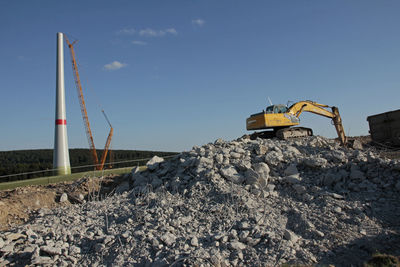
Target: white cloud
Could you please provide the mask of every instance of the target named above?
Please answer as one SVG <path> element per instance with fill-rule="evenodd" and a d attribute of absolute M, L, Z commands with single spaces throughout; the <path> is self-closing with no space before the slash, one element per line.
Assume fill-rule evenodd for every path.
<path fill-rule="evenodd" d="M 127 66 L 127 64 L 119 62 L 120 61 L 112 61 L 114 62 L 104 65 L 103 69 L 104 68 L 106 70 L 117 70 Z"/>
<path fill-rule="evenodd" d="M 179 33 L 173 28 L 169 28 L 165 30 L 156 30 L 149 28 L 145 28 L 147 29 L 140 30 L 139 33 L 140 36 L 153 37 L 161 37 L 166 35 L 167 34 L 176 35 Z"/>
<path fill-rule="evenodd" d="M 122 29 L 118 31 L 117 30 L 117 34 L 124 35 L 132 35 L 136 33 L 136 30 L 133 28 L 126 28 Z"/>
<path fill-rule="evenodd" d="M 194 19 L 193 21 L 192 19 L 192 24 L 196 25 L 201 27 L 202 26 L 206 23 L 205 22 L 203 19 Z"/>
<path fill-rule="evenodd" d="M 149 28 L 145 29 L 139 31 L 139 35 L 144 36 L 154 37 L 164 35 L 166 34 L 161 31 L 159 32 Z"/>
<path fill-rule="evenodd" d="M 135 40 L 131 42 L 132 44 L 137 45 L 147 45 L 147 43 L 143 41 Z"/>
<path fill-rule="evenodd" d="M 177 29 L 171 28 L 167 29 L 166 28 L 165 32 L 173 35 L 177 35 L 179 33 L 175 30 Z"/>

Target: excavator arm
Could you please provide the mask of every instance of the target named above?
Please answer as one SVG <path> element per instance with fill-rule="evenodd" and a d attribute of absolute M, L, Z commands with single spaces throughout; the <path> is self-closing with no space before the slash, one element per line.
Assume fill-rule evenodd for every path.
<path fill-rule="evenodd" d="M 330 118 L 332 119 L 337 132 L 339 138 L 343 146 L 347 143 L 347 138 L 345 134 L 340 115 L 337 107 L 331 107 L 327 105 L 321 104 L 311 101 L 301 101 L 294 104 L 288 109 L 288 113 L 297 117 L 298 118 L 302 112 L 309 112 L 326 117 Z M 332 111 L 327 110 L 326 108 L 331 108 Z"/>

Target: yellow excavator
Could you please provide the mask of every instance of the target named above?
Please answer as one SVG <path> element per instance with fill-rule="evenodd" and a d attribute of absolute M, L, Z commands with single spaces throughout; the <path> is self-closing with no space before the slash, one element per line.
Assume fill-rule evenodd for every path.
<path fill-rule="evenodd" d="M 313 134 L 312 129 L 303 127 L 290 127 L 293 126 L 299 125 L 300 121 L 299 116 L 304 112 L 309 112 L 326 117 L 331 118 L 336 129 L 340 141 L 343 146 L 347 143 L 347 138 L 344 131 L 341 118 L 337 107 L 321 104 L 307 100 L 294 103 L 294 104 L 289 107 L 281 104 L 268 106 L 266 109 L 259 113 L 253 114 L 246 120 L 246 126 L 247 130 L 252 130 L 273 129 L 273 131 L 257 132 L 251 135 L 251 138 L 261 137 L 262 138 L 277 137 L 281 139 L 285 139 L 297 137 L 312 136 Z M 327 109 L 331 107 L 331 111 Z"/>

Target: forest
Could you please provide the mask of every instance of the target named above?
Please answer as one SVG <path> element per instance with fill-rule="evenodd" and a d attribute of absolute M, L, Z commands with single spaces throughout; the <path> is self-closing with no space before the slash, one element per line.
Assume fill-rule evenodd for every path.
<path fill-rule="evenodd" d="M 5 182 L 28 179 L 32 178 L 49 176 L 53 175 L 53 149 L 38 149 L 35 150 L 0 151 L 0 182 Z M 155 155 L 163 157 L 178 154 L 174 152 L 146 151 L 134 150 L 112 150 L 111 155 L 111 162 L 108 154 L 105 169 L 114 168 L 118 168 L 143 165 L 148 161 L 146 160 L 137 161 L 137 160 L 150 158 Z M 71 172 L 73 173 L 94 170 L 94 166 L 86 166 L 89 165 L 93 165 L 93 160 L 89 149 L 69 149 L 70 162 L 71 166 Z M 101 150 L 97 150 L 98 157 L 104 152 Z M 11 174 L 21 174 L 16 176 L 6 177 L 1 176 L 13 175 Z M 29 173 L 27 174 L 22 174 L 20 173 Z"/>

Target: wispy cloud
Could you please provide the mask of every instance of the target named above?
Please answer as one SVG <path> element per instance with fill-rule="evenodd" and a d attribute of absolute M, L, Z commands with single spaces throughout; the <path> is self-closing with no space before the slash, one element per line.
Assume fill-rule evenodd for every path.
<path fill-rule="evenodd" d="M 192 20 L 192 24 L 196 25 L 201 27 L 202 26 L 206 23 L 205 22 L 204 20 L 199 18 L 200 19 L 194 19 Z"/>
<path fill-rule="evenodd" d="M 136 33 L 136 30 L 133 28 L 125 28 L 123 29 L 122 29 L 116 32 L 117 34 L 122 35 L 132 35 Z"/>
<path fill-rule="evenodd" d="M 140 36 L 151 37 L 160 37 L 164 36 L 168 34 L 175 35 L 179 34 L 178 33 L 175 28 L 170 28 L 163 30 L 156 30 L 149 28 L 145 28 L 147 29 L 140 30 L 139 33 Z"/>
<path fill-rule="evenodd" d="M 19 61 L 24 61 L 28 59 L 24 56 L 20 55 L 18 56 L 17 57 L 18 62 Z"/>
<path fill-rule="evenodd" d="M 105 67 L 102 67 L 106 70 L 117 70 L 127 66 L 127 64 L 119 62 L 120 61 L 114 61 L 110 63 L 103 66 Z"/>
<path fill-rule="evenodd" d="M 131 42 L 132 44 L 137 45 L 147 45 L 147 42 L 136 40 L 135 40 Z"/>

